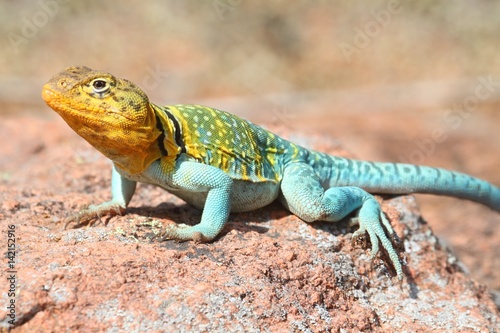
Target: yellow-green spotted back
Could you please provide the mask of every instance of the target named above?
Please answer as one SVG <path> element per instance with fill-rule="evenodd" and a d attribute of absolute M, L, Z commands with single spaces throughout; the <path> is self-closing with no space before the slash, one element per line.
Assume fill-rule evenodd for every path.
<path fill-rule="evenodd" d="M 281 181 L 282 168 L 287 157 L 298 154 L 299 147 L 262 128 L 236 116 L 220 110 L 198 105 L 176 105 L 156 108 L 156 112 L 164 112 L 163 118 L 167 118 L 174 123 L 175 136 L 178 144 L 185 152 L 189 156 L 200 162 L 216 167 L 226 172 L 234 179 L 249 180 L 255 182 L 271 181 L 276 182 Z M 179 123 L 175 127 L 175 122 Z"/>

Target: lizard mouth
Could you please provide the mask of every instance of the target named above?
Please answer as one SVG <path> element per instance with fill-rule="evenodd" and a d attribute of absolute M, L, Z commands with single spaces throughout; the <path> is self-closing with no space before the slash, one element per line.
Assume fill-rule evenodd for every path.
<path fill-rule="evenodd" d="M 58 92 L 54 90 L 50 84 L 45 84 L 42 88 L 42 97 L 47 104 L 52 107 L 56 105 L 55 100 L 57 99 L 58 93 Z"/>
<path fill-rule="evenodd" d="M 52 108 L 56 112 L 66 120 L 69 124 L 73 122 L 70 114 L 81 122 L 86 118 L 84 115 L 70 105 L 63 103 L 61 99 L 61 93 L 55 89 L 49 82 L 42 87 L 42 97 L 48 106 Z"/>

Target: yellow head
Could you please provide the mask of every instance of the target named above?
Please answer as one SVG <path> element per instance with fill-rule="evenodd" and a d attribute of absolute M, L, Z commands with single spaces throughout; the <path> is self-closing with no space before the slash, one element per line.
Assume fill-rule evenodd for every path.
<path fill-rule="evenodd" d="M 161 157 L 156 140 L 161 134 L 156 125 L 157 121 L 147 96 L 142 90 L 129 81 L 117 78 L 108 73 L 93 70 L 86 67 L 69 67 L 49 80 L 43 87 L 42 96 L 46 103 L 64 119 L 72 129 L 102 153 L 113 161 L 120 167 L 131 173 L 137 173 L 142 171 L 153 161 Z"/>

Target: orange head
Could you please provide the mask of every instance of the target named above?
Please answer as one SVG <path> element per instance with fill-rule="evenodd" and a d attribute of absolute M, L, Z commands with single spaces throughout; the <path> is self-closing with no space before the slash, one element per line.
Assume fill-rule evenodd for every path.
<path fill-rule="evenodd" d="M 46 103 L 64 119 L 72 129 L 102 153 L 124 169 L 132 173 L 141 172 L 154 160 L 162 156 L 157 147 L 156 140 L 161 134 L 156 125 L 156 118 L 147 96 L 142 90 L 128 80 L 117 78 L 108 73 L 93 70 L 86 67 L 69 67 L 49 80 L 43 87 L 42 96 Z"/>

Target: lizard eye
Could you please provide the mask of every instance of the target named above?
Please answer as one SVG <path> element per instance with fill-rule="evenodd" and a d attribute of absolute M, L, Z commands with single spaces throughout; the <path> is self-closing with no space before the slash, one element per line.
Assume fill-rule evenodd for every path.
<path fill-rule="evenodd" d="M 102 79 L 96 79 L 91 82 L 91 84 L 94 88 L 94 92 L 98 93 L 102 93 L 107 92 L 110 88 L 110 87 L 107 81 Z"/>

